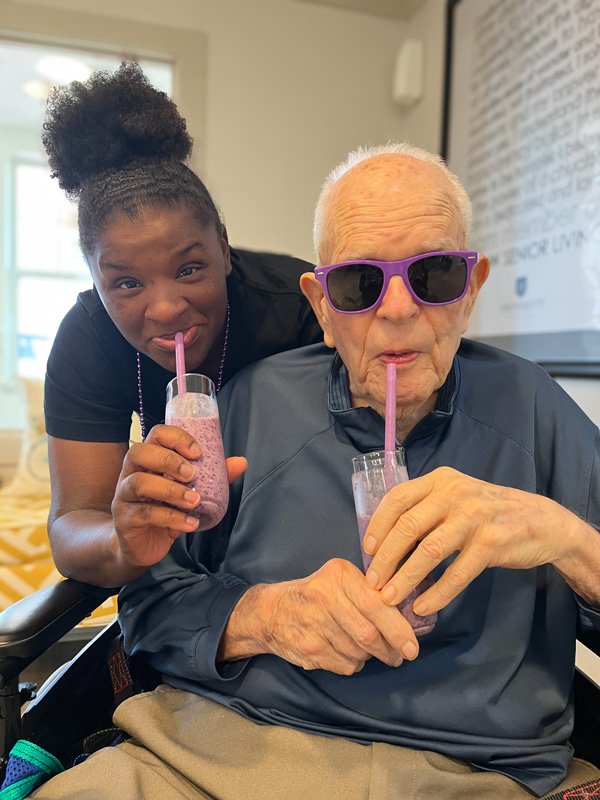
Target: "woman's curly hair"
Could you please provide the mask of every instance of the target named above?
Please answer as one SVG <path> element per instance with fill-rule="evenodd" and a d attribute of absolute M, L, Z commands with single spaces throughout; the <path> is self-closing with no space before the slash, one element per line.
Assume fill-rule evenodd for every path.
<path fill-rule="evenodd" d="M 85 82 L 75 82 L 53 90 L 48 101 L 42 136 L 52 174 L 69 197 L 78 200 L 80 244 L 85 257 L 91 253 L 100 230 L 114 213 L 124 213 L 133 218 L 146 208 L 184 205 L 192 209 L 199 222 L 204 225 L 214 224 L 220 234 L 222 222 L 215 204 L 203 183 L 186 165 L 191 154 L 193 142 L 186 129 L 186 123 L 169 97 L 151 85 L 138 64 L 124 61 L 116 72 L 97 71 Z"/>

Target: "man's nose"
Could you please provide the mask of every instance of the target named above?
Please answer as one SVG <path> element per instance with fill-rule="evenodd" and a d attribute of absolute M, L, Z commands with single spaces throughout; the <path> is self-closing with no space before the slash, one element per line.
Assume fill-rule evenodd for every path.
<path fill-rule="evenodd" d="M 406 286 L 401 276 L 395 275 L 390 278 L 389 284 L 382 300 L 377 310 L 378 315 L 392 319 L 404 319 L 412 316 L 418 312 L 420 306 L 415 301 Z"/>
<path fill-rule="evenodd" d="M 188 304 L 187 300 L 183 297 L 179 291 L 174 291 L 159 287 L 155 287 L 147 303 L 145 315 L 149 320 L 166 324 L 176 320 L 187 310 Z"/>

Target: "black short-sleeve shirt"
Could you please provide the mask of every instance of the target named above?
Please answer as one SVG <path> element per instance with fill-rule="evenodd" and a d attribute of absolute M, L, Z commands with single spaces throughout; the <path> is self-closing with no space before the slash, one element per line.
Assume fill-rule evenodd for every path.
<path fill-rule="evenodd" d="M 101 442 L 128 442 L 132 412 L 139 412 L 136 351 L 120 333 L 107 313 L 96 291 L 92 289 L 80 294 L 76 303 L 61 323 L 48 360 L 45 383 L 45 412 L 47 432 L 54 437 L 71 440 Z M 246 365 L 278 352 L 313 343 L 322 339 L 322 332 L 308 302 L 298 286 L 301 273 L 314 269 L 312 264 L 289 256 L 238 250 L 231 248 L 232 271 L 227 281 L 230 316 L 229 342 L 223 374 L 224 383 Z M 175 375 L 141 353 L 142 392 L 146 431 L 164 419 L 166 385 Z"/>

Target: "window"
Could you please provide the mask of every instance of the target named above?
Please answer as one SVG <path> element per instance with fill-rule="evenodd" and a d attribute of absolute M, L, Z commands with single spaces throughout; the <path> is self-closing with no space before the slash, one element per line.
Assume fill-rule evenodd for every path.
<path fill-rule="evenodd" d="M 12 271 L 14 276 L 13 317 L 16 330 L 16 371 L 19 376 L 42 377 L 54 334 L 63 317 L 75 301 L 78 292 L 91 287 L 91 281 L 87 267 L 78 246 L 77 231 L 76 206 L 67 200 L 55 180 L 51 180 L 49 167 L 43 163 L 29 162 L 16 158 L 13 163 L 14 199 L 14 262 Z"/>
<path fill-rule="evenodd" d="M 75 302 L 79 292 L 91 287 L 90 273 L 78 247 L 77 206 L 65 197 L 56 180 L 52 180 L 40 136 L 46 97 L 51 85 L 60 85 L 74 79 L 84 80 L 96 69 L 116 70 L 123 59 L 120 55 L 24 42 L 0 40 L 0 68 L 4 65 L 0 106 L 0 213 L 3 268 L 0 272 L 2 348 L 2 380 L 10 382 L 17 376 L 43 378 L 47 359 L 55 333 L 64 315 Z M 172 95 L 173 67 L 168 61 L 138 60 L 151 83 Z"/>

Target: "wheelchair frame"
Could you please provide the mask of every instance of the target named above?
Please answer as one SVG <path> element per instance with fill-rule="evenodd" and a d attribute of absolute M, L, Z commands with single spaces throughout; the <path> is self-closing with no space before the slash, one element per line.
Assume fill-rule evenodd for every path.
<path fill-rule="evenodd" d="M 76 657 L 44 687 L 44 693 L 31 703 L 21 716 L 21 705 L 29 696 L 19 688 L 19 675 L 34 661 L 107 599 L 117 593 L 118 589 L 105 589 L 67 579 L 20 600 L 0 614 L 0 780 L 3 779 L 9 753 L 19 738 L 30 739 L 51 752 L 62 762 L 68 762 L 72 745 L 111 720 L 113 695 L 107 660 L 109 646 L 120 631 L 117 621 L 112 622 L 82 648 Z M 574 676 L 575 724 L 571 739 L 576 755 L 600 767 L 600 685 L 577 669 Z M 580 634 L 579 641 L 600 657 L 600 632 L 594 631 Z M 69 732 L 56 731 L 57 708 L 61 716 L 69 717 Z M 68 677 L 74 687 L 66 701 L 63 688 L 58 683 Z"/>

